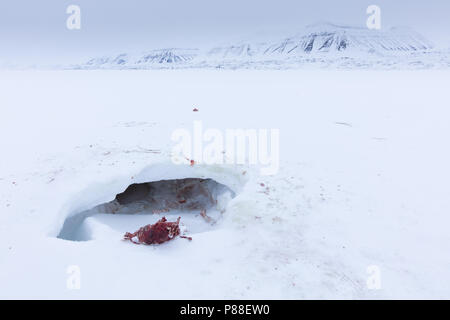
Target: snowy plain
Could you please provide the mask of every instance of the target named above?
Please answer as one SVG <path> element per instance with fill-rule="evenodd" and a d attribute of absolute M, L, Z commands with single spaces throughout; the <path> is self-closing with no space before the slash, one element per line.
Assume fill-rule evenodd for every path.
<path fill-rule="evenodd" d="M 0 71 L 0 148 L 0 298 L 62 298 L 138 298 L 153 299 L 176 298 L 256 298 L 287 299 L 324 298 L 364 299 L 373 298 L 450 298 L 450 242 L 449 225 L 450 199 L 448 190 L 450 154 L 448 149 L 450 105 L 449 87 L 450 72 L 433 70 L 400 71 L 262 70 L 102 70 L 57 71 Z M 123 232 L 101 218 L 91 221 L 96 237 L 88 241 L 73 241 L 56 238 L 67 217 L 110 200 L 132 183 L 184 177 L 209 177 L 232 188 L 238 194 L 228 205 L 222 219 L 212 229 L 191 234 L 194 240 L 179 239 L 157 246 L 138 246 L 121 240 Z M 275 176 L 260 176 L 255 168 L 244 166 L 177 166 L 170 163 L 171 133 L 178 128 L 192 129 L 193 120 L 200 120 L 208 128 L 280 128 L 280 170 Z M 67 267 L 80 266 L 80 290 L 67 289 Z M 367 287 L 368 266 L 379 266 L 382 288 L 374 290 Z"/>

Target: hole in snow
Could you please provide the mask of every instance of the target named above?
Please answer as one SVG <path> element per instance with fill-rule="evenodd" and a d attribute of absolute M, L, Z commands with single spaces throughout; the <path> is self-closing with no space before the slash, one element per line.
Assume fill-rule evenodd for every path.
<path fill-rule="evenodd" d="M 181 230 L 189 234 L 210 230 L 221 217 L 225 210 L 227 203 L 236 195 L 230 188 L 211 179 L 187 178 L 183 179 L 161 180 L 152 182 L 135 184 L 130 185 L 124 192 L 117 194 L 114 200 L 97 206 L 89 210 L 72 215 L 66 219 L 57 238 L 76 241 L 82 241 L 115 237 L 120 240 L 125 232 L 133 232 L 145 225 L 154 223 L 164 215 L 168 221 L 175 221 L 177 217 L 181 216 Z"/>

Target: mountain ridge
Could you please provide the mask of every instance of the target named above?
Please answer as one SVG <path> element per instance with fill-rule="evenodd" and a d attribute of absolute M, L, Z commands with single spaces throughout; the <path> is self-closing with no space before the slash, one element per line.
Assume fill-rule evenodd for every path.
<path fill-rule="evenodd" d="M 386 30 L 370 30 L 366 28 L 350 26 L 343 26 L 327 22 L 306 25 L 302 30 L 290 36 L 280 37 L 276 40 L 241 41 L 226 45 L 216 46 L 205 50 L 177 48 L 155 49 L 139 54 L 122 53 L 111 57 L 94 58 L 73 68 L 88 69 L 104 68 L 111 69 L 197 68 L 205 67 L 220 68 L 244 68 L 251 67 L 269 68 L 292 67 L 319 62 L 327 65 L 344 61 L 346 65 L 351 65 L 353 60 L 355 67 L 366 66 L 374 60 L 381 65 L 394 65 L 406 62 L 414 66 L 427 66 L 427 62 L 421 63 L 422 58 L 426 60 L 430 58 L 442 62 L 442 57 L 438 57 L 439 53 L 435 52 L 433 44 L 424 37 L 410 28 L 404 27 L 393 27 Z M 443 65 L 450 65 L 447 54 Z"/>

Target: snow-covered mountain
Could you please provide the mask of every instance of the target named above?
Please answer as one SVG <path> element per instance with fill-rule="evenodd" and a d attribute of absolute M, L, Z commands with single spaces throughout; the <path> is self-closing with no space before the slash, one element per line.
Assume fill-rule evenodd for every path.
<path fill-rule="evenodd" d="M 108 57 L 94 58 L 89 61 L 83 66 L 97 68 L 142 68 L 148 66 L 162 64 L 180 64 L 189 62 L 198 54 L 196 49 L 185 49 L 172 48 L 168 49 L 162 49 L 154 50 L 139 54 L 134 54 L 122 53 L 112 57 Z"/>
<path fill-rule="evenodd" d="M 303 31 L 293 36 L 285 38 L 275 42 L 267 43 L 260 42 L 256 43 L 247 42 L 214 48 L 207 53 L 211 57 L 217 57 L 226 59 L 233 58 L 270 56 L 279 55 L 287 57 L 318 53 L 344 53 L 354 55 L 358 53 L 375 53 L 381 55 L 387 55 L 416 52 L 425 52 L 433 49 L 433 45 L 421 35 L 408 28 L 392 28 L 387 31 L 371 30 L 364 28 L 340 26 L 332 24 L 326 23 L 307 26 Z"/>
<path fill-rule="evenodd" d="M 261 40 L 250 40 L 218 46 L 203 51 L 196 49 L 166 49 L 156 50 L 137 55 L 122 54 L 112 57 L 106 57 L 93 59 L 77 67 L 84 68 L 150 68 L 227 67 L 231 68 L 262 67 L 279 67 L 288 68 L 311 63 L 320 63 L 327 66 L 344 62 L 344 67 L 355 66 L 370 66 L 374 64 L 385 66 L 394 66 L 399 64 L 417 67 L 430 65 L 430 60 L 438 61 L 439 66 L 445 65 L 450 66 L 448 55 L 435 55 L 433 44 L 422 36 L 409 28 L 393 28 L 386 30 L 370 30 L 366 28 L 344 26 L 340 26 L 328 23 L 321 23 L 307 26 L 295 35 L 284 37 L 269 41 Z"/>

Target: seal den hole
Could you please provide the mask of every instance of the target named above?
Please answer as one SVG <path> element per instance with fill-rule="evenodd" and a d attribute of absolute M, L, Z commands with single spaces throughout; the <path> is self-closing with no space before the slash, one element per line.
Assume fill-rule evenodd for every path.
<path fill-rule="evenodd" d="M 83 241 L 95 239 L 109 238 L 115 232 L 119 240 L 127 230 L 132 232 L 147 224 L 152 224 L 164 216 L 170 221 L 175 221 L 177 217 L 181 216 L 181 225 L 185 232 L 191 234 L 212 229 L 225 211 L 226 205 L 236 195 L 230 188 L 211 179 L 187 178 L 183 179 L 163 180 L 136 184 L 132 184 L 124 191 L 116 195 L 114 200 L 97 206 L 89 210 L 72 215 L 66 219 L 57 238 L 76 241 Z"/>

